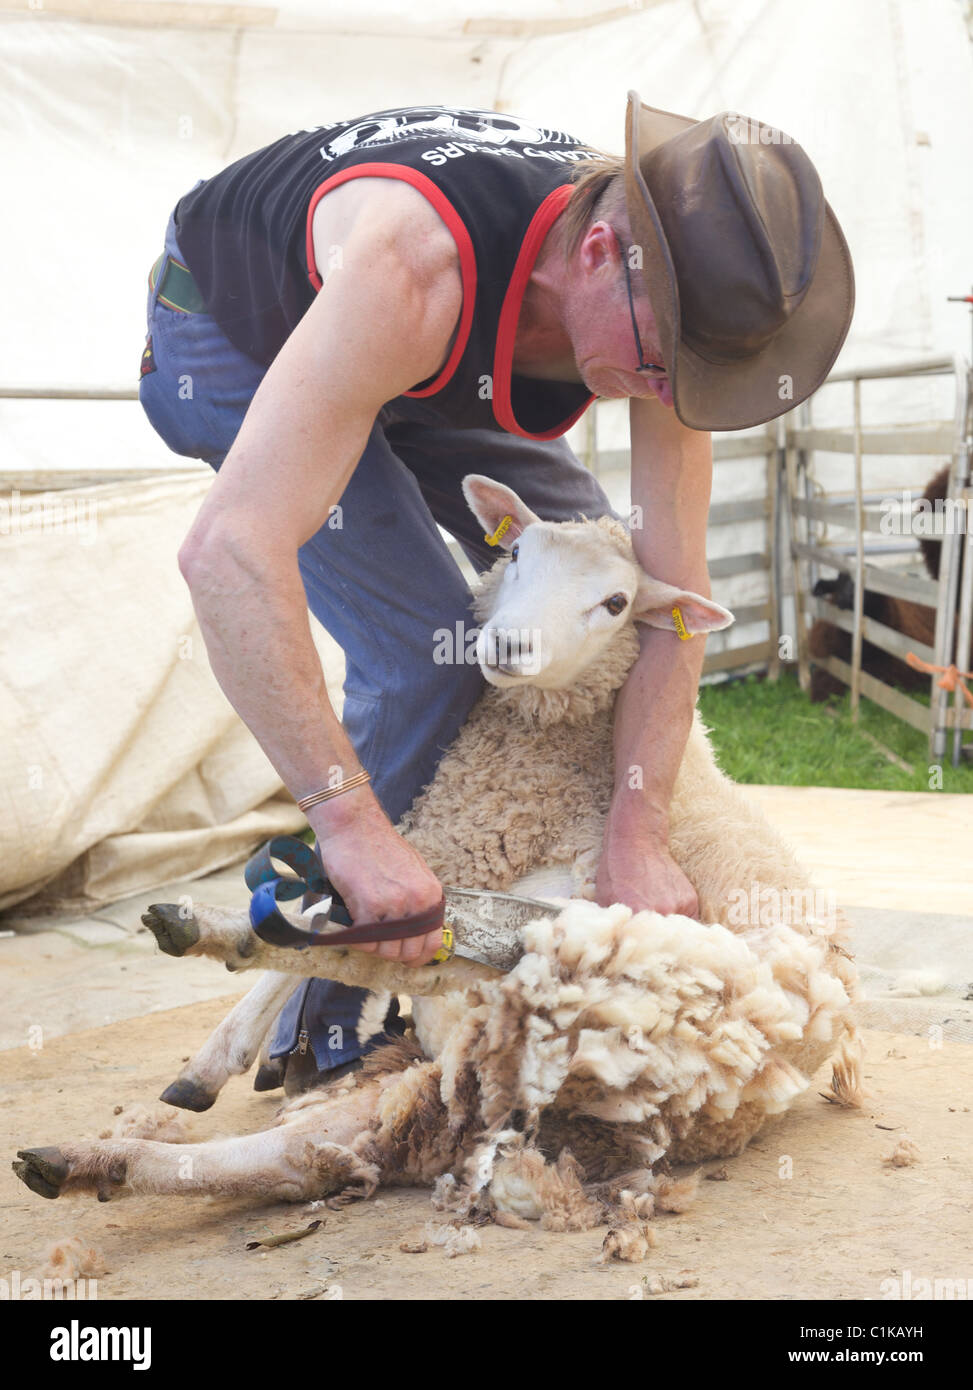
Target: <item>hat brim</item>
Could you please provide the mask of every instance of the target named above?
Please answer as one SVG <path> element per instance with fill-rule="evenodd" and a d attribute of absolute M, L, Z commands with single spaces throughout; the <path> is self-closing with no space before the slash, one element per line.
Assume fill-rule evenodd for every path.
<path fill-rule="evenodd" d="M 642 274 L 659 330 L 659 343 L 668 372 L 676 415 L 687 427 L 702 431 L 727 431 L 754 427 L 782 415 L 812 394 L 828 374 L 845 340 L 854 306 L 854 278 L 849 250 L 831 207 L 826 204 L 820 252 L 812 281 L 802 301 L 762 352 L 728 364 L 711 362 L 692 350 L 683 339 L 677 279 L 668 243 L 653 197 L 641 173 L 640 159 L 657 145 L 697 123 L 693 119 L 645 106 L 635 92 L 629 92 L 626 128 L 625 189 L 633 240 L 643 248 Z"/>

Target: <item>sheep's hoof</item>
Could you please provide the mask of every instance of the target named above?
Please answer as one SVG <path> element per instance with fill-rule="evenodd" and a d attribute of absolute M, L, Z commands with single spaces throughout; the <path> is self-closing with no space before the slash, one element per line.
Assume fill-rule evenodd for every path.
<path fill-rule="evenodd" d="M 260 1065 L 256 1073 L 253 1084 L 253 1091 L 258 1092 L 265 1092 L 280 1088 L 284 1085 L 285 1058 L 271 1060 Z"/>
<path fill-rule="evenodd" d="M 210 1093 L 197 1083 L 185 1078 L 177 1078 L 161 1095 L 158 1099 L 172 1106 L 199 1113 L 206 1111 L 215 1104 L 216 1096 Z"/>
<path fill-rule="evenodd" d="M 18 1151 L 18 1158 L 23 1162 L 14 1162 L 12 1166 L 15 1173 L 33 1192 L 45 1198 L 54 1199 L 60 1195 L 61 1187 L 69 1176 L 69 1164 L 57 1147 L 44 1147 L 39 1149 Z"/>
<path fill-rule="evenodd" d="M 153 934 L 161 951 L 174 957 L 181 957 L 200 941 L 200 929 L 194 917 L 183 916 L 183 909 L 174 904 L 153 904 L 142 916 L 141 921 Z"/>

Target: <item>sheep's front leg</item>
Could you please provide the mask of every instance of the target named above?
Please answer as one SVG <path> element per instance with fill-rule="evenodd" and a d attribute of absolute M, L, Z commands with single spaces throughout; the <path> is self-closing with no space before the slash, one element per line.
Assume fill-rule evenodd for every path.
<path fill-rule="evenodd" d="M 596 804 L 583 813 L 576 813 L 569 825 L 563 828 L 557 842 L 551 850 L 550 860 L 568 867 L 572 885 L 572 896 L 594 900 L 596 895 L 596 879 L 604 844 L 605 814 Z"/>
<path fill-rule="evenodd" d="M 266 944 L 252 930 L 246 910 L 228 910 L 197 905 L 188 917 L 183 908 L 173 904 L 151 905 L 141 920 L 154 933 L 161 950 L 172 956 L 205 956 L 224 961 L 230 970 L 256 968 L 285 973 L 295 977 L 322 977 L 373 990 L 414 995 L 434 995 L 462 989 L 479 980 L 496 978 L 496 969 L 456 956 L 443 966 L 433 965 L 415 968 L 349 947 L 317 945 L 300 950 Z M 307 922 L 290 918 L 300 928 L 307 931 Z"/>
<path fill-rule="evenodd" d="M 314 1199 L 338 1193 L 361 1197 L 371 1196 L 381 1176 L 376 1165 L 365 1162 L 349 1147 L 326 1139 L 316 1125 L 285 1125 L 249 1136 L 193 1144 L 177 1145 L 137 1139 L 78 1142 L 20 1151 L 13 1170 L 32 1191 L 48 1199 L 71 1193 L 93 1192 L 101 1202 L 132 1194 L 206 1194 L 216 1196 L 247 1196 L 266 1200 L 295 1201 Z"/>
<path fill-rule="evenodd" d="M 294 976 L 278 972 L 266 972 L 221 1022 L 173 1083 L 166 1088 L 159 1099 L 171 1105 L 197 1112 L 205 1111 L 212 1106 L 229 1076 L 245 1073 L 251 1067 L 274 1020 L 294 988 Z"/>

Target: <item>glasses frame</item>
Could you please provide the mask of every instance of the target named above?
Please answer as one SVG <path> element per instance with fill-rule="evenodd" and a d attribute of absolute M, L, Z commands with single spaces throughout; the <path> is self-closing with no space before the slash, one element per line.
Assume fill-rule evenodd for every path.
<path fill-rule="evenodd" d="M 646 361 L 637 325 L 631 276 L 625 249 L 617 232 L 613 230 L 625 274 L 631 321 L 636 344 L 639 364 L 635 370 L 639 373 L 650 375 L 654 379 L 661 379 L 668 376 L 667 368 L 661 364 Z"/>

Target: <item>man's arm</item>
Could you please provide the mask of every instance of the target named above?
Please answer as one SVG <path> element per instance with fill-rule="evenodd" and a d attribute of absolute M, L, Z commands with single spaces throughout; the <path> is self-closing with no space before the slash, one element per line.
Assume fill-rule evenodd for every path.
<path fill-rule="evenodd" d="M 668 853 L 668 807 L 691 725 L 704 653 L 704 638 L 681 642 L 675 633 L 645 626 L 640 628 L 641 652 L 618 696 L 615 718 L 615 791 L 607 824 L 597 883 L 599 903 L 621 902 L 635 908 L 694 915 L 699 907 L 694 889 Z M 706 558 L 706 533 L 712 474 L 711 436 L 685 428 L 673 412 L 652 398 L 630 400 L 632 456 L 632 503 L 640 509 L 632 534 L 637 559 L 648 573 L 667 583 L 710 596 Z"/>
<path fill-rule="evenodd" d="M 344 268 L 332 275 L 269 369 L 253 399 L 239 433 L 180 552 L 180 564 L 190 588 L 214 673 L 235 709 L 255 735 L 292 793 L 299 798 L 327 785 L 336 766 L 351 776 L 359 762 L 330 704 L 311 633 L 297 556 L 298 548 L 323 525 L 351 476 L 382 404 L 439 370 L 461 309 L 462 290 L 453 240 L 427 202 L 413 190 L 398 184 L 394 195 L 354 218 L 342 243 Z M 312 808 L 308 818 L 321 842 L 329 872 L 356 920 L 406 915 L 436 904 L 442 887 L 417 853 L 396 833 L 367 784 Z M 419 964 L 430 958 L 440 942 L 438 931 L 423 940 L 383 943 L 378 953 Z"/>

